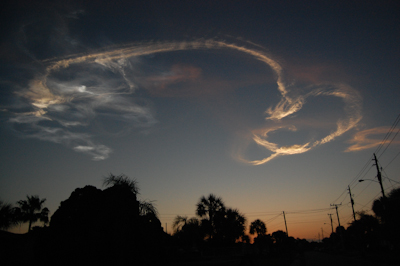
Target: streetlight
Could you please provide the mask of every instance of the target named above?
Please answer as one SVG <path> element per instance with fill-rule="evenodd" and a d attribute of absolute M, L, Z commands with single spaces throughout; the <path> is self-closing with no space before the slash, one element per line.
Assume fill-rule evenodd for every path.
<path fill-rule="evenodd" d="M 357 181 L 361 182 L 366 181 L 370 181 L 380 183 L 378 181 L 370 179 L 361 179 Z"/>
<path fill-rule="evenodd" d="M 370 181 L 375 182 L 380 184 L 381 190 L 382 195 L 385 200 L 386 197 L 383 189 L 382 180 L 381 178 L 378 178 L 378 181 L 370 179 L 361 179 L 357 181 L 361 182 L 366 181 Z"/>

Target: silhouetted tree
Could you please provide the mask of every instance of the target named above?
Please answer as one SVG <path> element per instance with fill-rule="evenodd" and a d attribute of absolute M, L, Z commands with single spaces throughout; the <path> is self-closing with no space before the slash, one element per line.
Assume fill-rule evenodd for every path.
<path fill-rule="evenodd" d="M 208 215 L 208 220 L 213 221 L 215 213 L 219 211 L 223 211 L 225 208 L 224 204 L 221 198 L 216 196 L 212 194 L 210 194 L 207 198 L 203 196 L 204 197 L 201 197 L 199 202 L 197 205 L 196 214 L 201 217 L 207 217 Z"/>
<path fill-rule="evenodd" d="M 266 234 L 267 230 L 266 226 L 264 222 L 258 219 L 254 221 L 250 224 L 250 229 L 249 231 L 252 235 L 256 233 L 258 237 L 259 236 L 264 236 Z"/>
<path fill-rule="evenodd" d="M 153 203 L 149 201 L 139 200 L 139 215 L 141 216 L 152 215 L 156 217 L 158 216 L 158 212 L 156 208 Z"/>
<path fill-rule="evenodd" d="M 264 222 L 258 219 L 250 223 L 250 227 L 249 231 L 251 235 L 257 234 L 257 237 L 254 238 L 254 243 L 258 248 L 259 253 L 263 253 L 267 252 L 270 248 L 273 242 L 273 241 L 270 235 L 266 235 L 267 230 L 266 226 Z"/>
<path fill-rule="evenodd" d="M 272 237 L 274 241 L 274 245 L 276 250 L 277 255 L 289 256 L 293 256 L 295 254 L 296 250 L 296 241 L 293 237 L 289 237 L 286 232 L 282 231 L 283 230 L 279 230 L 272 233 Z"/>
<path fill-rule="evenodd" d="M 185 225 L 186 225 L 188 218 L 187 216 L 178 216 L 180 215 L 176 216 L 173 222 L 173 228 L 175 233 L 179 231 L 181 231 L 182 227 Z"/>
<path fill-rule="evenodd" d="M 221 244 L 232 244 L 243 237 L 244 237 L 246 218 L 236 209 L 226 208 L 221 198 L 211 194 L 207 197 L 202 196 L 196 206 L 196 213 L 201 219 L 201 226 L 206 233 L 210 242 Z"/>
<path fill-rule="evenodd" d="M 4 203 L 4 202 L 0 200 L 0 230 L 6 230 L 19 223 L 15 216 L 15 210 L 12 206 L 11 204 Z"/>
<path fill-rule="evenodd" d="M 272 233 L 272 238 L 273 238 L 275 243 L 279 245 L 280 244 L 284 243 L 284 242 L 287 238 L 288 237 L 285 231 L 284 233 L 282 230 L 279 230 Z"/>
<path fill-rule="evenodd" d="M 139 190 L 136 182 L 123 175 L 117 176 L 111 175 L 104 180 L 105 189 L 101 190 L 91 186 L 75 189 L 67 200 L 63 201 L 52 217 L 49 228 L 57 234 L 57 244 L 61 246 L 54 251 L 57 257 L 73 253 L 74 257 L 68 258 L 68 264 L 74 264 L 78 258 L 82 258 L 89 264 L 104 263 L 104 262 L 123 265 L 130 264 L 145 259 L 149 262 L 161 258 L 156 255 L 161 249 L 161 245 L 165 235 L 162 230 L 161 223 L 157 217 L 157 211 L 151 201 L 138 201 L 137 196 Z"/>
<path fill-rule="evenodd" d="M 207 221 L 202 220 L 202 224 L 207 230 L 210 238 L 213 238 L 215 233 L 215 216 L 217 212 L 225 211 L 225 207 L 223 202 L 221 198 L 216 196 L 212 194 L 210 194 L 207 198 L 203 196 L 202 196 L 197 204 L 196 213 L 199 217 L 204 217 Z"/>
<path fill-rule="evenodd" d="M 191 248 L 200 246 L 205 237 L 205 233 L 202 226 L 201 227 L 201 223 L 198 218 L 193 217 L 189 219 L 185 216 L 178 216 L 174 219 L 173 226 L 175 232 L 174 235 L 180 243 L 180 244 Z"/>
<path fill-rule="evenodd" d="M 16 209 L 16 213 L 19 215 L 18 219 L 23 222 L 29 222 L 29 226 L 28 231 L 31 231 L 31 224 L 39 220 L 45 223 L 45 225 L 49 221 L 48 217 L 49 211 L 47 208 L 43 208 L 43 205 L 46 200 L 47 199 L 41 199 L 37 196 L 36 195 L 34 196 L 27 196 L 27 200 L 21 200 L 17 202 L 20 208 Z"/>
<path fill-rule="evenodd" d="M 380 229 L 380 225 L 378 219 L 373 216 L 360 212 L 362 213 L 358 213 L 359 219 L 352 221 L 346 231 L 346 241 L 353 249 L 357 249 L 365 251 L 368 249 L 373 249 L 379 242 Z"/>
<path fill-rule="evenodd" d="M 104 198 L 104 193 L 99 189 L 93 186 L 84 186 L 86 187 L 74 189 L 69 198 L 61 202 L 59 208 L 54 213 L 51 218 L 50 227 L 55 229 L 59 229 L 64 232 L 69 231 L 96 231 L 101 229 L 104 219 L 110 219 L 114 217 L 107 215 L 113 204 L 110 202 L 106 202 Z M 132 199 L 137 199 L 133 195 Z M 125 199 L 125 203 L 129 200 Z M 120 196 L 126 196 L 121 194 L 120 194 Z"/>
<path fill-rule="evenodd" d="M 399 240 L 400 238 L 400 229 L 398 225 L 400 220 L 400 187 L 391 191 L 386 198 L 381 197 L 377 200 L 375 200 L 373 204 L 372 209 L 376 216 L 381 220 L 383 233 L 384 237 L 388 240 L 394 245 L 396 245 L 400 248 Z"/>
<path fill-rule="evenodd" d="M 136 195 L 139 194 L 139 189 L 137 185 L 137 181 L 135 180 L 131 180 L 130 178 L 123 174 L 116 176 L 110 173 L 110 175 L 104 179 L 103 184 L 104 186 L 108 186 L 112 185 L 113 186 L 117 186 L 125 188 L 129 190 Z"/>
<path fill-rule="evenodd" d="M 104 179 L 103 184 L 103 186 L 111 186 L 129 190 L 130 191 L 135 195 L 139 194 L 139 190 L 138 185 L 136 180 L 131 180 L 130 178 L 123 174 L 116 176 L 111 173 L 110 174 L 110 175 Z M 139 206 L 139 215 L 143 216 L 150 215 L 157 217 L 158 213 L 157 210 L 152 202 L 143 200 L 138 200 Z"/>
<path fill-rule="evenodd" d="M 246 219 L 237 209 L 228 208 L 228 209 L 221 210 L 216 212 L 214 217 L 215 223 L 214 221 L 214 226 L 215 240 L 220 243 L 229 244 L 233 244 L 239 239 L 244 236 L 245 227 Z"/>

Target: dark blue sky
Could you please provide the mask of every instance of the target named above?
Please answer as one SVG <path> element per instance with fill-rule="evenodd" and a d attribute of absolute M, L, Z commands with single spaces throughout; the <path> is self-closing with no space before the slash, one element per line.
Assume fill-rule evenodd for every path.
<path fill-rule="evenodd" d="M 61 201 L 66 199 L 75 188 L 90 184 L 101 188 L 102 178 L 111 172 L 117 174 L 123 173 L 138 180 L 142 199 L 155 200 L 162 223 L 170 225 L 175 215 L 194 215 L 195 204 L 202 195 L 213 193 L 222 197 L 228 206 L 237 208 L 245 214 L 250 222 L 258 218 L 266 220 L 284 210 L 289 212 L 288 222 L 295 237 L 312 238 L 328 218 L 325 210 L 318 216 L 290 217 L 290 211 L 327 208 L 330 204 L 343 202 L 342 212 L 345 220 L 351 219 L 351 210 L 343 192 L 349 184 L 354 188 L 358 210 L 368 210 L 373 199 L 379 195 L 379 186 L 353 182 L 375 151 L 383 167 L 387 166 L 386 189 L 394 188 L 389 180 L 398 180 L 399 141 L 396 126 L 384 147 L 378 151 L 379 144 L 399 115 L 400 24 L 399 1 L 163 1 L 119 1 L 115 3 L 102 1 L 3 1 L 1 5 L 0 80 L 0 161 L 0 198 L 12 204 L 31 193 L 47 199 L 47 205 L 53 213 Z M 270 233 L 284 227 L 280 220 L 275 224 L 266 224 Z M 369 168 L 360 174 L 372 179 L 376 174 Z"/>

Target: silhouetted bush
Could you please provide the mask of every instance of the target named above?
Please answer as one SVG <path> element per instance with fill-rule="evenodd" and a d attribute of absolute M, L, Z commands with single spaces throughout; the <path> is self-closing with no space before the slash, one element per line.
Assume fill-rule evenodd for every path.
<path fill-rule="evenodd" d="M 67 200 L 61 202 L 60 206 L 51 219 L 50 228 L 54 237 L 51 249 L 55 259 L 60 260 L 65 264 L 86 263 L 90 264 L 99 263 L 137 263 L 157 260 L 162 249 L 165 237 L 159 220 L 153 212 L 145 215 L 139 215 L 139 203 L 134 192 L 126 187 L 118 184 L 103 190 L 90 186 L 76 189 Z"/>

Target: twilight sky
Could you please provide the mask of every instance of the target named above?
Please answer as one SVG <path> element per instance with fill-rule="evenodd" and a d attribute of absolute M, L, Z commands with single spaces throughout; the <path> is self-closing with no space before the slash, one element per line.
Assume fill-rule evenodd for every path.
<path fill-rule="evenodd" d="M 213 193 L 222 198 L 227 206 L 239 209 L 250 222 L 256 219 L 266 221 L 268 233 L 285 229 L 282 211 L 286 213 L 289 236 L 316 240 L 323 231 L 326 237 L 331 231 L 328 213 L 332 213 L 334 228 L 338 225 L 336 213 L 330 204 L 339 204 L 340 224 L 347 225 L 352 219 L 348 185 L 354 197 L 356 211 L 369 210 L 374 199 L 381 195 L 378 183 L 367 181 L 359 184 L 358 179 L 374 179 L 377 171 L 371 159 L 375 151 L 382 168 L 386 193 L 400 184 L 400 145 L 398 120 L 400 93 L 400 4 L 396 1 L 273 1 L 121 1 L 114 3 L 108 1 L 6 1 L 1 4 L 0 81 L 0 199 L 13 204 L 27 195 L 37 195 L 47 199 L 46 205 L 53 213 L 75 188 L 92 185 L 102 189 L 102 179 L 110 173 L 126 175 L 139 181 L 141 199 L 155 201 L 161 222 L 171 232 L 172 219 L 177 215 L 194 216 L 196 203 L 201 196 Z M 23 233 L 26 228 L 14 228 L 12 232 Z M 387 141 L 379 147 L 386 135 Z"/>

